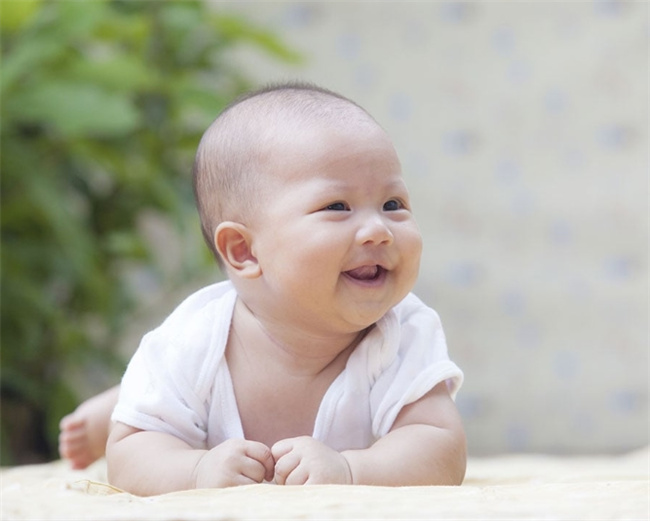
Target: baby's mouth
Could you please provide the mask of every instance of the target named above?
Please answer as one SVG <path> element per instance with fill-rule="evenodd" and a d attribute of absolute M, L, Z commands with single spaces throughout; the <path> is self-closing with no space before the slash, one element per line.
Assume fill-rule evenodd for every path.
<path fill-rule="evenodd" d="M 365 281 L 369 281 L 376 280 L 381 277 L 386 270 L 382 267 L 378 265 L 365 265 L 343 273 L 354 280 Z"/>

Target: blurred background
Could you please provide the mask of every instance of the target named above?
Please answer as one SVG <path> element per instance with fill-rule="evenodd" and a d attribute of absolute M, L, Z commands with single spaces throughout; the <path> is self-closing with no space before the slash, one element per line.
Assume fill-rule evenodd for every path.
<path fill-rule="evenodd" d="M 457 401 L 465 422 L 472 456 L 509 452 L 616 453 L 648 445 L 648 184 L 649 8 L 646 2 L 250 2 L 2 1 L 1 154 L 2 270 L 2 465 L 56 459 L 57 422 L 81 400 L 117 382 L 142 333 L 155 326 L 190 292 L 222 277 L 202 243 L 191 195 L 190 168 L 200 135 L 222 107 L 239 92 L 271 82 L 302 79 L 336 90 L 360 103 L 384 126 L 395 142 L 426 244 L 416 293 L 442 316 L 451 356 L 466 373 Z"/>

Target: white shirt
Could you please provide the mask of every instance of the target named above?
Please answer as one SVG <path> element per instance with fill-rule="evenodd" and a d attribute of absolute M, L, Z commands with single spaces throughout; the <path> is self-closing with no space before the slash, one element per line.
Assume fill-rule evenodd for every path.
<path fill-rule="evenodd" d="M 245 438 L 224 353 L 237 294 L 231 282 L 226 281 L 203 288 L 186 299 L 158 328 L 147 334 L 130 362 L 123 378 L 119 401 L 111 419 L 139 429 L 164 432 L 176 436 L 195 448 L 211 448 L 230 438 Z M 446 342 L 438 315 L 410 293 L 406 298 L 387 313 L 352 352 L 345 367 L 324 395 L 315 420 L 313 437 L 338 451 L 365 448 L 388 433 L 402 407 L 419 399 L 440 382 L 445 381 L 453 398 L 462 384 L 463 372 L 448 358 Z"/>

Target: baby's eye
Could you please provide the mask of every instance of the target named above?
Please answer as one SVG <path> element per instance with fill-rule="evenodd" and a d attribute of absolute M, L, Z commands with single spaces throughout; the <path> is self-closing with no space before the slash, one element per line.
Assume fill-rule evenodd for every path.
<path fill-rule="evenodd" d="M 383 204 L 383 209 L 385 211 L 396 211 L 404 208 L 404 206 L 400 201 L 395 199 L 392 199 Z"/>
<path fill-rule="evenodd" d="M 349 208 L 345 203 L 341 202 L 337 202 L 326 206 L 325 209 L 331 211 L 345 211 L 349 210 Z"/>

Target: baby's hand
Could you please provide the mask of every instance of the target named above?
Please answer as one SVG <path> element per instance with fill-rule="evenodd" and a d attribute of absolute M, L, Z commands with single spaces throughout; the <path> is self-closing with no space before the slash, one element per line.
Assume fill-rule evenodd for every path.
<path fill-rule="evenodd" d="M 313 484 L 352 484 L 352 477 L 348 463 L 343 455 L 311 437 L 307 436 L 280 440 L 271 449 L 275 462 L 275 480 L 277 484 L 286 485 Z"/>
<path fill-rule="evenodd" d="M 196 468 L 195 474 L 196 478 L 196 488 L 218 488 L 256 483 L 260 483 L 265 479 L 270 481 L 274 474 L 274 460 L 270 449 L 262 443 L 240 439 L 229 439 L 207 452 L 202 458 Z"/>

